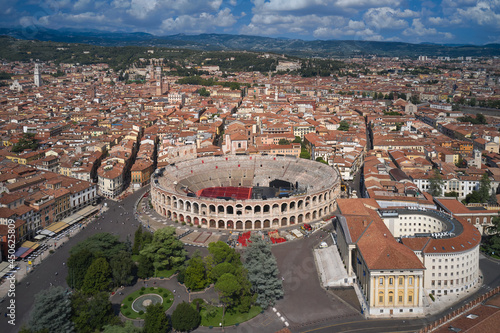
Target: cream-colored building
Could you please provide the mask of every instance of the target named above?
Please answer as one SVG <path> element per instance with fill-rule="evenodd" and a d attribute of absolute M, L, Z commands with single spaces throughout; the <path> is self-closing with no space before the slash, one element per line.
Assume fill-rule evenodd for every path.
<path fill-rule="evenodd" d="M 374 317 L 423 315 L 424 298 L 429 294 L 440 295 L 462 295 L 479 282 L 479 245 L 481 237 L 478 230 L 464 220 L 454 218 L 443 212 L 427 209 L 381 209 L 374 199 L 337 199 L 338 207 L 341 214 L 336 219 L 337 245 L 348 274 L 358 285 L 364 298 L 364 306 L 368 316 Z"/>

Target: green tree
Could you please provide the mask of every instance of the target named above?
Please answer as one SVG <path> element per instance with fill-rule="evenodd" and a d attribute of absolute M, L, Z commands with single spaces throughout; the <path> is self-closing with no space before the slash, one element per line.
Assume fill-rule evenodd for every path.
<path fill-rule="evenodd" d="M 296 143 L 302 143 L 302 140 L 300 136 L 295 136 L 295 139 L 291 142 Z"/>
<path fill-rule="evenodd" d="M 226 273 L 219 278 L 215 285 L 215 290 L 219 293 L 219 297 L 220 301 L 223 305 L 223 316 L 224 316 L 226 309 L 237 304 L 243 287 L 239 284 L 235 275 L 228 273 Z"/>
<path fill-rule="evenodd" d="M 141 255 L 146 257 L 152 261 L 155 268 L 155 270 L 166 269 L 179 269 L 185 260 L 187 253 L 182 242 L 176 238 L 175 227 L 167 227 L 158 230 L 154 233 L 152 242 L 144 246 L 143 250 L 139 251 Z"/>
<path fill-rule="evenodd" d="M 487 173 L 485 172 L 482 176 L 481 180 L 480 181 L 479 188 L 478 190 L 481 202 L 484 203 L 488 201 L 490 195 L 491 189 L 491 182 Z"/>
<path fill-rule="evenodd" d="M 171 319 L 173 328 L 178 331 L 185 332 L 191 331 L 197 328 L 201 322 L 201 318 L 200 313 L 189 304 L 185 302 L 181 302 L 183 303 L 178 304 L 175 310 L 173 311 Z"/>
<path fill-rule="evenodd" d="M 22 137 L 20 138 L 18 142 L 13 145 L 11 151 L 15 153 L 21 152 L 27 149 L 34 150 L 38 149 L 38 141 L 39 140 L 35 139 L 35 134 L 31 133 L 24 133 Z"/>
<path fill-rule="evenodd" d="M 227 273 L 234 274 L 235 274 L 236 270 L 236 266 L 228 262 L 223 262 L 216 265 L 216 266 L 212 268 L 210 274 L 210 278 L 212 282 L 216 282 L 221 276 Z"/>
<path fill-rule="evenodd" d="M 193 290 L 197 290 L 204 289 L 208 282 L 206 275 L 206 270 L 204 262 L 199 251 L 198 250 L 193 254 L 192 258 L 188 261 L 188 265 L 185 271 L 185 278 L 184 282 L 187 288 Z"/>
<path fill-rule="evenodd" d="M 112 272 L 113 284 L 115 286 L 129 285 L 132 281 L 134 279 L 133 272 L 135 265 L 131 258 L 130 253 L 122 251 L 117 254 L 113 256 L 110 262 L 110 267 Z"/>
<path fill-rule="evenodd" d="M 465 203 L 482 203 L 481 195 L 480 195 L 479 191 L 472 191 L 471 193 L 467 194 L 466 198 L 464 200 Z"/>
<path fill-rule="evenodd" d="M 338 130 L 341 131 L 348 131 L 350 127 L 348 122 L 344 120 L 342 120 L 339 124 Z"/>
<path fill-rule="evenodd" d="M 200 89 L 199 88 L 198 92 L 200 96 L 208 97 L 210 96 L 210 92 L 205 88 L 204 87 Z"/>
<path fill-rule="evenodd" d="M 132 249 L 132 253 L 135 255 L 139 254 L 139 250 L 140 251 L 142 247 L 142 243 L 143 237 L 142 238 L 143 233 L 142 226 L 140 223 L 134 235 L 134 243 Z"/>
<path fill-rule="evenodd" d="M 155 272 L 155 268 L 153 264 L 153 261 L 147 257 L 140 254 L 138 262 L 137 275 L 138 277 L 143 279 L 146 278 L 153 276 Z"/>
<path fill-rule="evenodd" d="M 77 244 L 70 250 L 70 254 L 76 253 L 84 249 L 88 250 L 96 257 L 103 257 L 110 261 L 112 257 L 122 251 L 127 251 L 127 247 L 126 244 L 120 241 L 118 236 L 108 233 L 98 233 Z"/>
<path fill-rule="evenodd" d="M 323 157 L 317 157 L 316 160 L 318 162 L 320 162 L 328 165 L 328 162 L 323 159 Z"/>
<path fill-rule="evenodd" d="M 309 151 L 305 150 L 307 149 L 302 149 L 300 154 L 300 158 L 307 159 L 311 159 L 311 155 L 310 155 Z"/>
<path fill-rule="evenodd" d="M 216 265 L 225 262 L 235 265 L 241 265 L 241 261 L 240 256 L 234 249 L 224 242 L 219 241 L 217 242 L 213 242 L 208 245 L 209 257 L 208 255 L 207 260 L 210 256 L 213 260 L 213 265 Z"/>
<path fill-rule="evenodd" d="M 133 321 L 127 321 L 121 325 L 108 325 L 104 326 L 102 333 L 141 333 L 141 329 L 137 327 L 136 328 L 132 322 Z"/>
<path fill-rule="evenodd" d="M 97 330 L 98 331 L 102 330 L 105 325 L 117 324 L 121 321 L 115 315 L 108 294 L 103 292 L 96 294 L 89 298 L 81 292 L 76 292 L 71 296 L 72 312 L 72 319 L 78 332 L 85 333 L 91 333 Z"/>
<path fill-rule="evenodd" d="M 457 198 L 459 195 L 459 193 L 455 191 L 449 191 L 451 192 L 447 192 L 443 195 L 446 197 L 453 197 Z"/>
<path fill-rule="evenodd" d="M 81 290 L 86 294 L 95 294 L 99 292 L 109 290 L 111 283 L 111 270 L 109 265 L 105 258 L 98 258 L 93 261 L 91 265 L 88 269 L 85 276 Z"/>
<path fill-rule="evenodd" d="M 143 333 L 165 333 L 170 331 L 171 325 L 169 319 L 166 315 L 162 304 L 158 303 L 147 306 L 146 309 L 144 324 Z"/>
<path fill-rule="evenodd" d="M 439 170 L 438 169 L 434 169 L 434 173 L 432 177 L 428 180 L 430 181 L 429 194 L 430 194 L 435 197 L 439 197 L 441 196 L 443 191 L 442 188 L 444 185 L 444 181 L 443 181 Z"/>
<path fill-rule="evenodd" d="M 280 139 L 278 143 L 280 145 L 289 145 L 290 143 L 291 142 L 285 139 Z"/>
<path fill-rule="evenodd" d="M 84 248 L 77 252 L 69 251 L 72 253 L 67 261 L 68 273 L 66 280 L 68 284 L 71 288 L 78 289 L 82 288 L 84 278 L 87 271 L 91 264 L 94 259 L 93 254 L 87 249 Z"/>
<path fill-rule="evenodd" d="M 273 306 L 276 300 L 282 297 L 284 293 L 281 279 L 278 278 L 279 272 L 276 259 L 271 251 L 271 246 L 269 243 L 265 242 L 263 238 L 253 234 L 250 239 L 251 242 L 246 249 L 244 255 L 245 263 L 244 265 L 248 272 L 248 279 L 251 285 L 251 290 L 257 294 L 256 303 L 264 309 L 269 306 Z"/>
<path fill-rule="evenodd" d="M 498 215 L 496 216 L 494 216 L 491 221 L 492 225 L 488 227 L 487 226 L 487 230 L 488 234 L 492 235 L 496 235 L 500 234 L 500 216 Z"/>
<path fill-rule="evenodd" d="M 30 330 L 38 332 L 42 330 L 46 330 L 51 333 L 65 333 L 74 332 L 74 326 L 71 320 L 71 302 L 65 288 L 61 287 L 54 287 L 49 289 L 43 290 L 36 294 L 31 315 L 28 326 Z"/>
<path fill-rule="evenodd" d="M 487 124 L 487 123 L 486 119 L 484 115 L 480 113 L 479 112 L 476 116 L 476 121 L 480 124 Z"/>

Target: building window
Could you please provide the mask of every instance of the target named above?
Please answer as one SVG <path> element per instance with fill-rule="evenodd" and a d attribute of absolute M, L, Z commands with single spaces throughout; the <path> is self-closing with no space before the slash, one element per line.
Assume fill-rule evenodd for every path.
<path fill-rule="evenodd" d="M 408 302 L 412 302 L 413 301 L 413 297 L 414 296 L 410 295 L 408 297 Z"/>
<path fill-rule="evenodd" d="M 389 278 L 389 285 L 393 285 L 393 278 Z"/>
<path fill-rule="evenodd" d="M 403 297 L 404 296 L 400 295 L 398 297 L 398 302 L 401 303 L 403 302 Z"/>
<path fill-rule="evenodd" d="M 383 278 L 380 278 L 379 280 L 379 284 L 382 285 L 383 285 Z"/>
<path fill-rule="evenodd" d="M 413 283 L 413 279 L 411 276 L 409 279 L 409 285 L 412 285 Z"/>

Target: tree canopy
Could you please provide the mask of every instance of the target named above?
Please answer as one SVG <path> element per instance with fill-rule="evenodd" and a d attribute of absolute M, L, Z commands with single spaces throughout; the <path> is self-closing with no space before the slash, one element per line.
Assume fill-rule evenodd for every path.
<path fill-rule="evenodd" d="M 165 333 L 170 331 L 170 323 L 169 319 L 166 315 L 162 303 L 157 303 L 147 306 L 146 309 L 144 324 L 143 333 Z"/>
<path fill-rule="evenodd" d="M 78 243 L 70 250 L 70 254 L 79 252 L 83 249 L 88 249 L 95 257 L 101 256 L 105 257 L 108 261 L 115 255 L 122 251 L 128 251 L 126 244 L 120 241 L 118 236 L 108 233 L 99 233 L 89 237 L 85 240 Z"/>
<path fill-rule="evenodd" d="M 271 251 L 271 245 L 267 243 L 260 237 L 256 235 L 252 235 L 249 241 L 251 241 L 245 251 L 244 256 L 245 261 L 244 265 L 248 272 L 248 279 L 252 286 L 251 290 L 257 294 L 256 303 L 264 309 L 269 306 L 273 306 L 276 300 L 283 297 L 283 291 L 282 280 L 278 278 L 279 272 L 276 259 Z"/>
<path fill-rule="evenodd" d="M 111 302 L 107 293 L 98 293 L 89 298 L 84 294 L 80 292 L 76 292 L 71 296 L 72 310 L 72 319 L 78 332 L 81 333 L 90 333 L 102 330 L 105 325 L 116 324 L 120 322 L 118 318 L 114 314 Z"/>
<path fill-rule="evenodd" d="M 156 231 L 153 236 L 153 239 L 151 243 L 145 245 L 143 250 L 140 251 L 140 254 L 151 260 L 156 270 L 157 269 L 179 269 L 185 260 L 187 253 L 182 242 L 177 239 L 174 227 L 166 227 Z"/>
<path fill-rule="evenodd" d="M 195 252 L 191 258 L 188 262 L 188 265 L 185 271 L 185 278 L 184 283 L 186 287 L 192 290 L 200 290 L 205 288 L 208 284 L 208 280 L 206 274 L 206 270 L 204 262 L 199 251 L 195 251 Z"/>
<path fill-rule="evenodd" d="M 31 133 L 24 133 L 22 137 L 20 138 L 18 142 L 13 145 L 11 151 L 15 153 L 21 152 L 28 149 L 31 150 L 36 150 L 38 147 L 38 141 L 39 140 L 35 139 L 35 134 Z"/>
<path fill-rule="evenodd" d="M 193 330 L 198 327 L 201 321 L 200 313 L 189 304 L 185 302 L 181 302 L 183 303 L 178 304 L 175 310 L 173 311 L 171 319 L 172 321 L 172 326 L 175 330 L 183 332 L 189 331 Z"/>
<path fill-rule="evenodd" d="M 70 251 L 71 254 L 67 262 L 68 272 L 66 279 L 67 283 L 71 288 L 80 289 L 83 284 L 84 277 L 94 258 L 93 254 L 86 248 L 80 248 L 80 250 L 76 252 Z"/>
<path fill-rule="evenodd" d="M 348 131 L 350 126 L 348 122 L 344 120 L 342 120 L 339 124 L 338 130 L 341 131 Z"/>
<path fill-rule="evenodd" d="M 33 331 L 40 331 L 45 329 L 51 333 L 67 333 L 75 331 L 73 322 L 71 320 L 71 302 L 67 292 L 63 287 L 52 287 L 52 288 L 40 291 L 35 297 L 33 308 L 29 322 L 29 328 Z"/>
<path fill-rule="evenodd" d="M 95 294 L 99 292 L 109 290 L 111 283 L 111 269 L 108 263 L 105 258 L 98 258 L 93 261 L 91 265 L 86 272 L 85 276 L 81 290 L 87 294 Z"/>
<path fill-rule="evenodd" d="M 430 194 L 435 197 L 439 197 L 442 195 L 443 191 L 444 181 L 443 181 L 439 170 L 438 169 L 434 169 L 434 171 L 433 176 L 428 180 L 430 180 L 429 193 Z"/>

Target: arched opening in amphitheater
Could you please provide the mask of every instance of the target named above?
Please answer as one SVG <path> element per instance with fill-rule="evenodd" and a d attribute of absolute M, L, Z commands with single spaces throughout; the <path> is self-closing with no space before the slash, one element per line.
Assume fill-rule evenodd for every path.
<path fill-rule="evenodd" d="M 336 200 L 340 194 L 340 177 L 334 168 L 315 161 L 277 156 L 253 156 L 244 155 L 200 158 L 170 165 L 156 171 L 151 180 L 151 198 L 154 209 L 161 215 L 171 220 L 199 225 L 204 228 L 243 230 L 273 229 L 320 220 L 334 212 L 336 208 Z M 276 182 L 292 184 L 283 196 L 281 189 L 277 190 L 278 196 L 270 197 L 255 195 L 262 189 L 274 189 L 270 186 Z M 203 195 L 208 192 L 220 193 L 230 191 L 223 196 L 209 197 Z"/>

